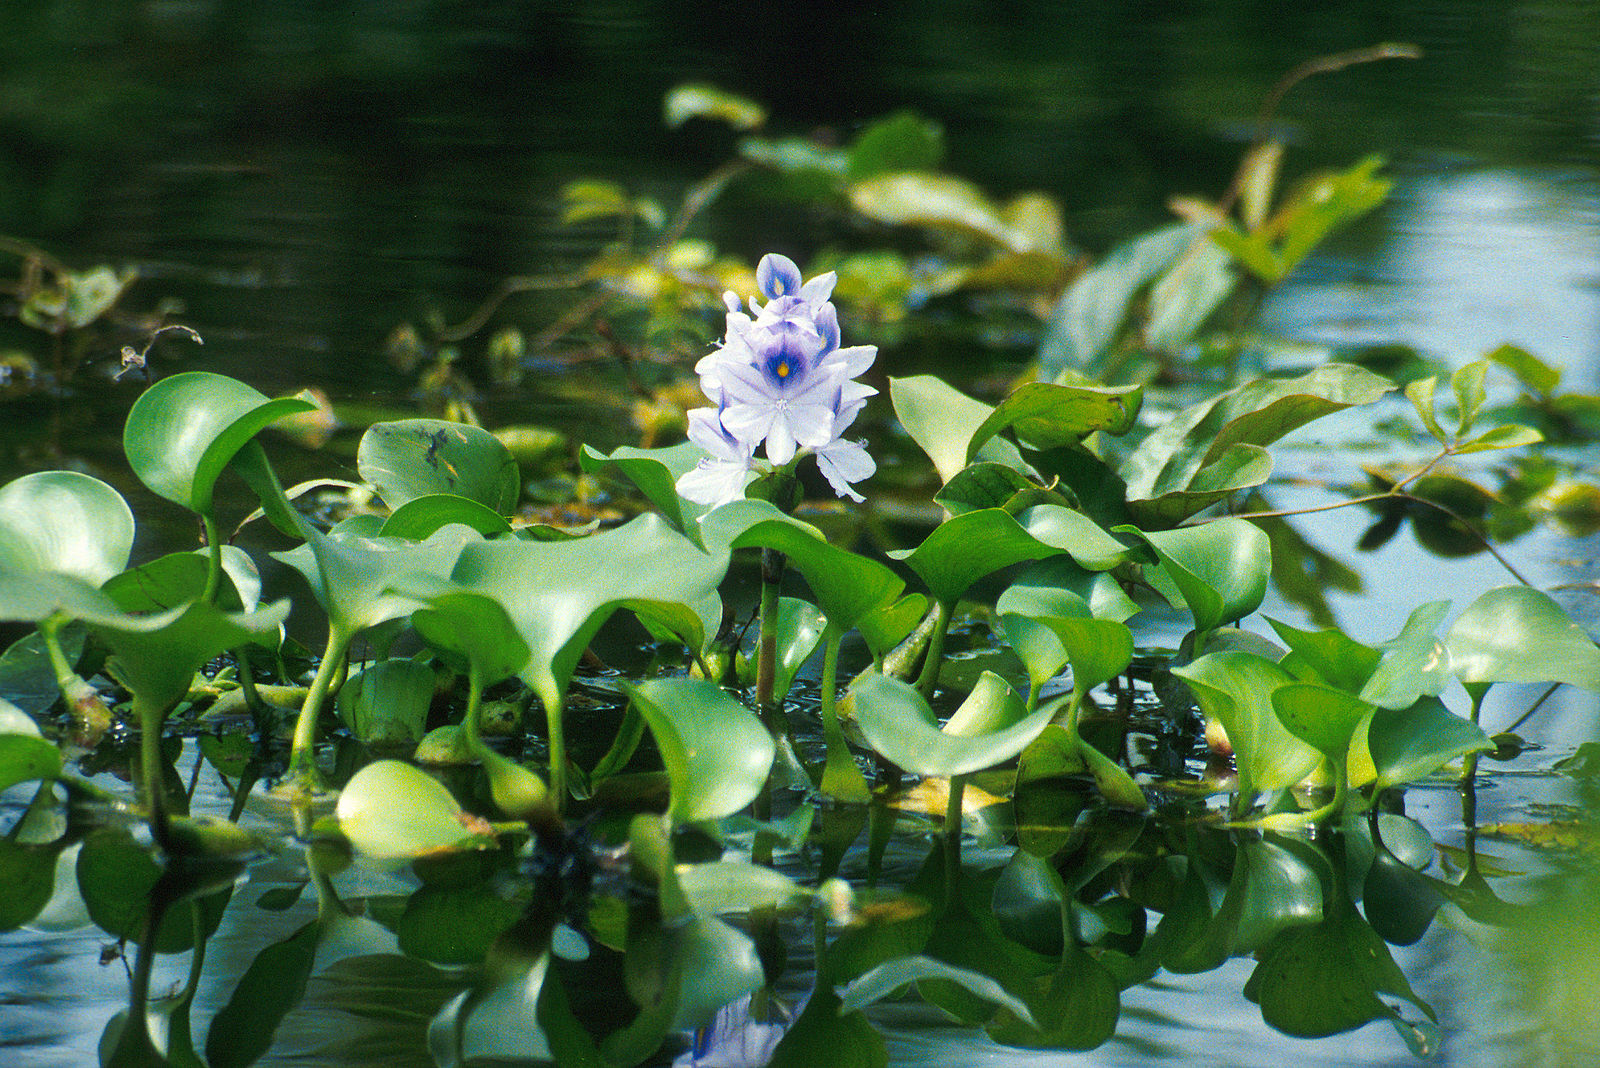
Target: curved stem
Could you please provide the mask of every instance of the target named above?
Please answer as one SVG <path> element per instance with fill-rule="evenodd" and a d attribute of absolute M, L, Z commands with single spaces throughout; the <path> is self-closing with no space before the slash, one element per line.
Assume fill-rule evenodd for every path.
<path fill-rule="evenodd" d="M 317 722 L 333 681 L 340 669 L 352 635 L 339 627 L 330 625 L 328 637 L 323 656 L 300 711 L 292 737 L 288 777 L 297 787 L 309 792 L 314 791 L 321 782 L 315 765 L 314 750 Z"/>
<path fill-rule="evenodd" d="M 223 572 L 221 551 L 222 547 L 222 539 L 218 525 L 213 514 L 209 511 L 201 515 L 207 550 L 207 576 L 200 600 L 206 604 L 217 604 Z"/>
<path fill-rule="evenodd" d="M 757 709 L 764 714 L 778 711 L 775 687 L 777 644 L 777 626 L 781 581 L 787 561 L 782 553 L 769 548 L 763 548 L 761 559 L 760 621 L 756 667 L 756 689 L 755 694 Z"/>
<path fill-rule="evenodd" d="M 937 606 L 937 614 L 921 672 L 916 682 L 915 687 L 925 700 L 931 701 L 936 686 L 943 655 L 943 650 L 953 611 L 953 602 L 941 600 Z"/>

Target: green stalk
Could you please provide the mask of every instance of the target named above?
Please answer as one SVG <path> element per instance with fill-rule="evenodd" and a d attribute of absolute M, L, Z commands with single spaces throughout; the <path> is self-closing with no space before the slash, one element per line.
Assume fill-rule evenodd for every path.
<path fill-rule="evenodd" d="M 758 711 L 765 716 L 779 712 L 775 691 L 777 644 L 777 624 L 781 582 L 787 560 L 782 553 L 772 549 L 762 549 L 761 568 L 760 620 L 756 667 L 756 703 Z"/>
<path fill-rule="evenodd" d="M 208 511 L 201 515 L 207 550 L 207 572 L 206 581 L 199 601 L 206 604 L 217 604 L 223 572 L 222 559 L 222 540 L 219 528 L 212 513 Z"/>
<path fill-rule="evenodd" d="M 297 719 L 291 742 L 290 762 L 287 777 L 296 788 L 307 793 L 314 792 L 320 785 L 320 777 L 315 764 L 314 749 L 317 721 L 334 679 L 338 673 L 353 635 L 331 624 L 324 652 Z"/>
<path fill-rule="evenodd" d="M 954 605 L 953 601 L 941 601 L 937 604 L 937 614 L 922 669 L 915 685 L 925 700 L 932 700 L 933 692 L 936 687 L 939 669 L 943 658 L 943 649 L 950 624 Z"/>
<path fill-rule="evenodd" d="M 157 845 L 166 850 L 169 844 L 167 804 L 164 786 L 165 763 L 161 753 L 162 730 L 165 717 L 165 709 L 151 709 L 136 692 L 133 697 L 133 707 L 140 725 L 140 778 L 153 837 Z"/>
<path fill-rule="evenodd" d="M 549 770 L 549 785 L 552 803 L 558 814 L 564 812 L 567 791 L 566 784 L 566 763 L 562 704 L 559 698 L 555 704 L 546 706 L 550 765 Z"/>
<path fill-rule="evenodd" d="M 865 780 L 851 753 L 837 714 L 836 697 L 838 658 L 844 634 L 843 630 L 830 623 L 824 631 L 824 659 L 821 682 L 821 714 L 826 745 L 826 755 L 821 784 L 822 792 L 829 797 L 849 803 L 868 803 L 871 796 Z"/>

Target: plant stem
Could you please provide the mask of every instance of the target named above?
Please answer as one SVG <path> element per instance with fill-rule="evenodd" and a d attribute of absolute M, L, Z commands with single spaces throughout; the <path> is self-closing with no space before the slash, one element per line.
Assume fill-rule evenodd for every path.
<path fill-rule="evenodd" d="M 756 708 L 764 714 L 779 711 L 775 688 L 777 648 L 777 625 L 781 582 L 786 562 L 783 553 L 764 547 L 761 559 L 760 621 L 756 667 Z"/>
<path fill-rule="evenodd" d="M 549 785 L 552 803 L 558 815 L 564 811 L 567 793 L 566 782 L 566 763 L 562 704 L 558 695 L 555 704 L 546 703 L 546 710 L 549 756 Z"/>
<path fill-rule="evenodd" d="M 953 611 L 953 602 L 941 600 L 937 606 L 937 613 L 922 669 L 915 686 L 924 699 L 931 701 L 936 686 L 943 655 L 943 650 Z"/>
<path fill-rule="evenodd" d="M 208 511 L 201 515 L 207 551 L 207 574 L 205 584 L 200 599 L 202 603 L 215 605 L 218 599 L 223 572 L 221 551 L 222 547 L 222 539 L 214 515 Z"/>
<path fill-rule="evenodd" d="M 314 792 L 320 784 L 320 776 L 316 767 L 314 752 L 317 722 L 333 681 L 344 659 L 352 634 L 337 626 L 330 626 L 325 650 L 298 716 L 292 738 L 288 777 L 295 788 L 307 793 Z"/>

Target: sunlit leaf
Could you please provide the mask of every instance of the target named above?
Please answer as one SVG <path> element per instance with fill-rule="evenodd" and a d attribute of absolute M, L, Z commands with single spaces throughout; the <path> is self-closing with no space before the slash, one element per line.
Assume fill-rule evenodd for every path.
<path fill-rule="evenodd" d="M 1271 703 L 1279 718 L 1290 732 L 1336 763 L 1343 764 L 1350 746 L 1351 738 L 1360 722 L 1372 711 L 1374 706 L 1342 690 L 1311 682 L 1289 682 L 1278 687 L 1272 692 Z"/>
<path fill-rule="evenodd" d="M 476 836 L 460 805 L 440 781 L 407 763 L 382 759 L 367 765 L 355 774 L 339 795 L 336 811 L 340 829 L 361 854 L 379 860 L 404 860 L 468 845 Z"/>
<path fill-rule="evenodd" d="M 1254 611 L 1261 603 L 1271 571 L 1270 540 L 1261 529 L 1244 520 L 1225 518 L 1201 525 L 1149 533 L 1127 530 L 1141 537 L 1156 551 L 1162 571 L 1193 615 L 1197 634 L 1207 632 L 1224 623 L 1238 620 Z"/>
<path fill-rule="evenodd" d="M 771 548 L 784 553 L 791 565 L 803 575 L 829 625 L 846 631 L 854 627 L 859 619 L 894 602 L 904 589 L 904 582 L 888 568 L 879 562 L 831 545 L 827 541 L 792 523 L 774 519 L 755 523 L 731 541 L 732 548 Z"/>
<path fill-rule="evenodd" d="M 970 458 L 968 445 L 973 435 L 992 413 L 993 407 L 963 394 L 933 375 L 890 379 L 890 392 L 896 418 L 932 461 L 942 482 L 948 482 L 974 458 L 998 462 L 1025 472 L 1026 468 L 1016 447 L 1004 439 L 992 438 Z"/>
<path fill-rule="evenodd" d="M 826 622 L 821 612 L 808 602 L 794 598 L 782 597 L 779 601 L 776 631 L 778 652 L 774 673 L 774 697 L 779 700 L 787 695 L 797 672 L 815 650 L 822 638 Z"/>
<path fill-rule="evenodd" d="M 271 400 L 243 382 L 208 372 L 194 371 L 168 376 L 148 388 L 130 408 L 122 443 L 129 464 L 142 483 L 159 495 L 202 515 L 211 512 L 213 487 L 221 472 L 250 439 L 283 416 L 315 409 L 313 402 L 298 398 Z"/>
<path fill-rule="evenodd" d="M 957 736 L 941 730 L 936 715 L 913 687 L 884 675 L 871 675 L 853 684 L 856 721 L 868 745 L 907 771 L 924 776 L 945 776 L 966 774 L 999 764 L 1018 755 L 1048 723 L 1055 710 L 1049 706 L 978 736 Z M 1014 701 L 1013 714 L 1021 710 L 1021 701 Z"/>
<path fill-rule="evenodd" d="M 984 509 L 953 517 L 934 529 L 914 551 L 894 550 L 889 555 L 905 562 L 927 585 L 936 601 L 954 602 L 978 579 L 1009 565 L 1050 556 L 1059 551 L 1031 536 L 1011 515 L 1000 509 Z"/>
<path fill-rule="evenodd" d="M 763 125 L 766 115 L 765 109 L 750 99 L 705 83 L 684 83 L 670 89 L 663 98 L 664 122 L 670 128 L 677 128 L 692 118 L 712 119 L 726 123 L 736 130 L 749 130 Z"/>
<path fill-rule="evenodd" d="M 1193 340 L 1196 333 L 1238 285 L 1238 279 L 1228 253 L 1214 242 L 1202 242 L 1196 246 L 1157 281 L 1150 293 L 1150 318 L 1145 330 L 1145 341 L 1150 348 L 1160 352 L 1176 353 Z"/>
<path fill-rule="evenodd" d="M 106 483 L 87 475 L 69 471 L 47 471 L 26 475 L 0 487 L 0 569 L 27 573 L 45 571 L 71 575 L 93 585 L 101 584 L 126 568 L 134 537 L 134 518 L 120 494 Z"/>
<path fill-rule="evenodd" d="M 522 489 L 517 466 L 508 449 L 494 435 L 480 427 L 434 419 L 413 419 L 373 424 L 363 435 L 356 458 L 361 477 L 375 487 L 392 510 L 430 494 L 450 494 L 470 499 L 501 515 L 510 514 Z"/>
<path fill-rule="evenodd" d="M 512 531 L 509 522 L 497 511 L 477 501 L 454 494 L 432 493 L 412 498 L 393 510 L 379 531 L 379 536 L 423 541 L 443 527 L 452 524 L 468 526 L 487 538 Z"/>
<path fill-rule="evenodd" d="M 1408 708 L 1400 710 L 1381 707 L 1374 711 L 1366 733 L 1366 741 L 1373 767 L 1373 793 L 1426 777 L 1448 763 L 1472 752 L 1492 750 L 1494 743 L 1477 725 L 1451 712 L 1435 697 L 1427 695 Z M 1365 785 L 1355 778 L 1355 763 L 1352 759 L 1352 785 Z"/>
<path fill-rule="evenodd" d="M 1445 638 L 1452 673 L 1469 685 L 1503 682 L 1563 682 L 1591 690 L 1600 690 L 1600 648 L 1548 595 L 1523 585 L 1491 589 L 1472 602 L 1455 620 Z"/>
<path fill-rule="evenodd" d="M 1456 398 L 1458 414 L 1458 424 L 1455 434 L 1457 439 L 1464 437 L 1472 427 L 1487 398 L 1485 383 L 1488 365 L 1488 360 L 1481 359 L 1467 363 L 1454 372 L 1451 379 L 1452 390 Z"/>
<path fill-rule="evenodd" d="M 1254 792 L 1279 790 L 1295 785 L 1318 766 L 1318 751 L 1287 730 L 1274 711 L 1273 696 L 1278 689 L 1293 682 L 1293 677 L 1268 659 L 1246 652 L 1225 651 L 1206 654 L 1187 665 L 1173 667 L 1173 673 L 1188 682 L 1203 713 L 1221 721 L 1234 750 L 1241 797 L 1249 798 Z"/>
<path fill-rule="evenodd" d="M 881 173 L 853 183 L 849 190 L 850 204 L 859 213 L 876 222 L 892 225 L 910 225 L 949 231 L 981 239 L 997 247 L 1014 251 L 1028 251 L 1029 238 L 1014 231 L 1004 215 L 978 186 L 965 179 L 948 174 L 923 171 L 901 171 L 893 173 Z"/>
<path fill-rule="evenodd" d="M 1090 571 L 1107 571 L 1132 558 L 1135 552 L 1078 510 L 1051 505 L 1041 505 L 1026 510 L 1018 516 L 1018 521 L 1030 536 L 1042 543 L 1065 552 L 1079 566 Z"/>
<path fill-rule="evenodd" d="M 758 796 L 776 755 L 773 739 L 753 713 L 711 681 L 686 679 L 657 679 L 625 687 L 654 735 L 672 784 L 670 814 L 676 821 L 687 822 L 715 819 L 735 813 Z"/>
<path fill-rule="evenodd" d="M 1029 383 L 1021 386 L 997 406 L 972 434 L 967 446 L 966 462 L 971 463 L 986 442 L 1004 430 L 1011 429 L 1023 443 L 1042 449 L 1077 443 L 1090 434 L 1102 430 L 1113 435 L 1125 434 L 1134 425 L 1142 399 L 1142 387 L 1095 388 L 1044 383 Z"/>
<path fill-rule="evenodd" d="M 39 736 L 35 727 L 35 733 L 0 733 L 0 790 L 8 789 L 18 783 L 56 778 L 61 773 L 63 764 L 60 750 L 52 743 Z"/>

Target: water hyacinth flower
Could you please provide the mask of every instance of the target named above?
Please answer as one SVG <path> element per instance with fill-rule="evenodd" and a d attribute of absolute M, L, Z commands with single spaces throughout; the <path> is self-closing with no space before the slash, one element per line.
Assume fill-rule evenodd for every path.
<path fill-rule="evenodd" d="M 874 474 L 875 465 L 862 444 L 841 438 L 875 390 L 853 380 L 869 368 L 876 356 L 876 346 L 841 347 L 837 312 L 830 299 L 836 277 L 832 271 L 803 282 L 798 267 L 786 257 L 769 253 L 758 264 L 757 279 L 765 304 L 751 300 L 745 312 L 734 293 L 726 294 L 726 336 L 719 347 L 696 364 L 703 392 L 715 407 L 691 411 L 689 437 L 709 455 L 677 482 L 678 492 L 689 500 L 714 505 L 738 498 L 744 489 L 746 471 L 757 469 L 756 449 L 763 446 L 767 463 L 782 468 L 809 451 L 838 495 L 863 500 L 850 486 Z"/>

